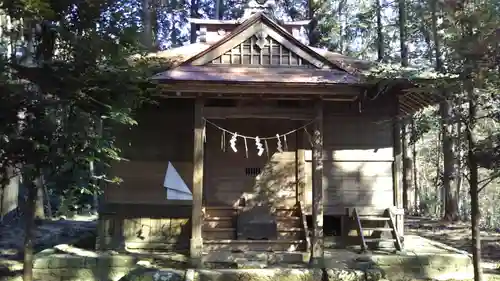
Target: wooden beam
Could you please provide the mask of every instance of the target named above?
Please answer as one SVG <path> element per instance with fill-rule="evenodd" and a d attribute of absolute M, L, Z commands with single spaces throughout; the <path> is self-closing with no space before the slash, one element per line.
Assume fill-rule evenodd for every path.
<path fill-rule="evenodd" d="M 398 110 L 399 106 L 399 102 L 397 98 L 395 100 L 395 110 L 393 124 L 393 158 L 394 158 L 392 171 L 393 177 L 393 203 L 396 208 L 401 208 L 403 207 L 401 187 L 402 185 L 401 179 L 402 173 L 402 153 L 401 130 L 401 126 L 400 121 L 397 117 Z M 403 216 L 396 216 L 396 227 L 400 236 L 404 236 L 404 223 Z"/>
<path fill-rule="evenodd" d="M 317 95 L 321 95 L 332 100 L 355 101 L 363 90 L 362 86 L 348 85 L 327 85 L 321 86 L 317 84 L 299 84 L 299 85 L 287 83 L 236 83 L 205 83 L 194 81 L 172 81 L 158 86 L 165 92 L 171 92 L 177 95 L 184 95 L 188 96 L 199 95 L 199 93 L 207 94 L 226 95 L 249 95 L 256 96 L 264 94 L 271 96 L 281 95 L 294 96 L 299 96 L 311 98 L 317 97 Z"/>
<path fill-rule="evenodd" d="M 190 254 L 192 266 L 198 268 L 202 266 L 202 258 L 203 240 L 202 235 L 203 215 L 202 211 L 203 185 L 203 175 L 204 169 L 203 165 L 204 161 L 204 138 L 203 133 L 204 129 L 203 110 L 203 100 L 199 98 L 195 100 L 194 113 L 194 138 L 193 181 L 192 189 L 193 199 L 192 215 L 191 220 L 192 229 L 190 245 Z"/>
<path fill-rule="evenodd" d="M 312 179 L 312 194 L 313 198 L 312 205 L 312 214 L 313 232 L 311 244 L 311 256 L 310 265 L 313 267 L 317 267 L 322 268 L 324 260 L 323 226 L 323 160 L 322 162 L 323 154 L 323 100 L 318 100 L 315 105 L 315 115 L 316 119 L 314 123 L 315 126 L 312 138 L 313 144 Z"/>
<path fill-rule="evenodd" d="M 311 100 L 312 97 L 308 95 L 287 95 L 283 94 L 277 95 L 255 94 L 235 93 L 231 94 L 203 93 L 203 97 L 207 99 L 229 99 L 250 100 L 258 98 L 264 100 L 289 100 L 298 101 Z M 200 93 L 181 93 L 165 92 L 167 93 L 156 94 L 152 95 L 155 97 L 167 99 L 191 99 L 195 98 L 200 97 Z M 343 97 L 333 97 L 323 96 L 323 101 L 344 102 L 353 102 L 355 99 L 355 97 L 351 98 Z"/>
<path fill-rule="evenodd" d="M 244 106 L 240 107 L 204 107 L 204 117 L 208 119 L 220 119 L 243 118 L 265 118 L 280 119 L 303 120 L 310 120 L 314 118 L 314 115 L 312 114 L 310 109 L 298 108 L 293 108 L 289 109 L 272 107 L 265 106 L 265 107 Z"/>
<path fill-rule="evenodd" d="M 132 219 L 144 217 L 161 219 L 166 218 L 170 219 L 174 218 L 185 219 L 189 219 L 192 214 L 192 200 L 171 200 L 167 203 L 158 204 L 144 203 L 110 202 L 104 203 L 99 210 L 99 214 L 113 216 L 118 215 L 123 218 Z"/>

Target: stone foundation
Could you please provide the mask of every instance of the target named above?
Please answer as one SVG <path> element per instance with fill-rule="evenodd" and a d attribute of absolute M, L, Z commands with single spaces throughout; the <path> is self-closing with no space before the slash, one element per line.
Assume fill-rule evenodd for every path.
<path fill-rule="evenodd" d="M 409 248 L 404 253 L 384 252 L 373 252 L 366 255 L 344 249 L 326 250 L 324 264 L 327 269 L 307 269 L 307 254 L 273 253 L 254 255 L 250 253 L 231 254 L 213 253 L 209 257 L 213 260 L 205 262 L 205 269 L 189 269 L 189 258 L 179 254 L 120 254 L 111 252 L 97 253 L 76 248 L 66 245 L 59 245 L 52 249 L 46 250 L 36 255 L 34 265 L 34 280 L 43 281 L 191 281 L 355 281 L 375 281 L 389 280 L 393 281 L 414 280 L 469 280 L 473 278 L 472 263 L 469 255 L 443 245 L 417 237 L 408 237 Z M 210 261 L 218 266 L 209 267 Z M 9 279 L 22 281 L 21 277 Z M 420 252 L 410 250 L 418 248 Z"/>
<path fill-rule="evenodd" d="M 471 275 L 463 276 L 450 275 L 446 278 L 446 272 L 451 273 L 451 268 L 445 268 L 443 263 L 432 260 L 427 267 L 422 267 L 422 263 L 409 266 L 404 258 L 395 260 L 385 258 L 376 262 L 374 258 L 367 261 L 360 261 L 351 268 L 310 269 L 306 268 L 290 268 L 282 267 L 259 269 L 186 269 L 188 263 L 182 260 L 175 261 L 171 257 L 160 260 L 136 256 L 116 254 L 117 255 L 108 254 L 96 256 L 73 256 L 69 254 L 51 254 L 46 256 L 37 258 L 34 267 L 34 274 L 35 280 L 44 281 L 162 281 L 296 281 L 340 281 L 427 280 L 432 279 L 436 280 L 467 279 Z M 459 275 L 464 273 L 464 268 L 468 268 L 469 264 L 455 265 L 455 269 L 459 270 Z"/>

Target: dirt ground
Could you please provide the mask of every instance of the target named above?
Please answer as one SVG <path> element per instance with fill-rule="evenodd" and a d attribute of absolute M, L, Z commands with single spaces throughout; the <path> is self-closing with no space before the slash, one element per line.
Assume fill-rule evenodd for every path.
<path fill-rule="evenodd" d="M 465 251 L 470 252 L 471 248 L 471 233 L 470 224 L 461 222 L 453 224 L 445 223 L 439 220 L 415 217 L 407 217 L 405 223 L 406 229 L 406 233 L 417 235 L 446 244 L 455 248 Z M 500 232 L 486 231 L 481 231 L 481 245 L 482 257 L 485 262 L 500 262 Z"/>
<path fill-rule="evenodd" d="M 81 216 L 71 220 L 45 220 L 37 223 L 34 233 L 34 247 L 36 252 L 49 248 L 59 244 L 68 243 L 72 243 L 80 240 L 80 237 L 88 236 L 95 232 L 96 227 L 95 218 L 91 216 Z M 11 277 L 17 276 L 21 273 L 22 265 L 24 234 L 24 225 L 19 222 L 8 224 L 4 224 L 0 225 L 0 281 L 7 280 Z"/>
<path fill-rule="evenodd" d="M 417 235 L 442 243 L 466 252 L 471 252 L 471 228 L 470 223 L 460 222 L 452 224 L 443 222 L 441 220 L 417 217 L 405 217 L 405 233 Z M 483 271 L 488 275 L 490 280 L 500 280 L 500 231 L 481 231 L 481 245 L 482 263 Z"/>

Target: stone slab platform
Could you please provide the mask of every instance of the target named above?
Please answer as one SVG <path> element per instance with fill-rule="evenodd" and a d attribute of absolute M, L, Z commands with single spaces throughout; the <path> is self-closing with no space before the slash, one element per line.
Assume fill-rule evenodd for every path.
<path fill-rule="evenodd" d="M 325 251 L 325 267 L 330 269 L 343 270 L 360 270 L 366 273 L 376 274 L 377 271 L 384 278 L 391 280 L 468 280 L 473 278 L 472 257 L 467 253 L 437 242 L 418 236 L 407 235 L 405 238 L 405 247 L 404 251 L 400 252 L 389 250 L 383 251 L 383 250 L 366 253 L 361 253 L 355 250 L 341 249 L 329 249 Z"/>
<path fill-rule="evenodd" d="M 46 281 L 171 281 L 286 281 L 336 281 L 431 280 L 467 280 L 473 278 L 471 257 L 465 253 L 444 245 L 416 236 L 407 236 L 405 240 L 406 251 L 402 253 L 387 251 L 381 251 L 363 254 L 347 249 L 329 249 L 325 251 L 324 269 L 313 269 L 307 268 L 308 253 L 281 253 L 281 260 L 276 253 L 269 253 L 252 256 L 242 256 L 240 260 L 231 260 L 246 266 L 231 269 L 227 266 L 227 255 L 218 256 L 221 267 L 211 269 L 189 269 L 189 261 L 185 256 L 173 254 L 169 255 L 101 253 L 82 250 L 68 246 L 44 251 L 36 255 L 34 266 L 35 280 Z M 9 280 L 22 280 L 18 277 Z M 254 266 L 260 268 L 244 268 Z M 250 262 L 244 258 L 251 258 Z"/>
<path fill-rule="evenodd" d="M 386 278 L 390 280 L 426 280 L 430 279 L 437 280 L 467 280 L 473 278 L 472 260 L 468 253 L 453 248 L 438 242 L 417 236 L 407 235 L 405 239 L 405 251 L 397 252 L 393 250 L 382 250 L 365 253 L 360 253 L 359 248 L 354 247 L 349 249 L 343 248 L 339 249 L 329 248 L 325 249 L 324 266 L 332 280 L 363 280 L 367 278 L 371 280 L 377 280 Z M 275 267 L 286 268 L 308 268 L 309 253 L 297 252 L 256 252 L 234 253 L 221 251 L 207 253 L 204 260 L 207 267 L 216 268 L 271 268 Z"/>

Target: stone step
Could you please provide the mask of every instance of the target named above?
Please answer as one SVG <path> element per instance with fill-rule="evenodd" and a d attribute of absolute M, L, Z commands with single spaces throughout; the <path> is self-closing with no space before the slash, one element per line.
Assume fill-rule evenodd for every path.
<path fill-rule="evenodd" d="M 205 218 L 204 221 L 204 228 L 231 228 L 236 226 L 235 220 L 232 218 L 226 218 L 222 217 L 224 218 Z M 300 228 L 302 227 L 301 222 L 299 219 L 282 219 L 278 218 L 277 221 L 277 225 L 278 229 L 287 230 L 285 229 L 296 228 Z"/>
<path fill-rule="evenodd" d="M 205 211 L 205 219 L 210 218 L 232 218 L 238 214 L 238 209 L 231 207 L 216 207 L 210 206 L 212 207 L 204 207 Z M 299 213 L 297 209 L 291 208 L 277 208 L 273 213 L 277 218 L 279 220 L 300 220 Z"/>
<path fill-rule="evenodd" d="M 243 252 L 250 251 L 285 251 L 289 252 L 300 251 L 305 251 L 306 245 L 306 240 L 205 240 L 203 245 L 206 252 L 217 251 L 239 251 Z"/>
<path fill-rule="evenodd" d="M 235 221 L 233 217 L 207 217 L 209 218 L 204 218 L 204 228 L 233 228 L 235 225 Z"/>
<path fill-rule="evenodd" d="M 237 233 L 235 228 L 203 228 L 203 238 L 209 240 L 220 240 L 218 239 L 227 240 L 236 239 L 236 235 Z M 278 235 L 277 240 L 300 240 L 304 238 L 305 234 L 303 230 L 299 228 L 291 228 L 293 229 L 278 230 Z"/>
<path fill-rule="evenodd" d="M 375 216 L 359 216 L 359 219 L 363 221 L 389 221 L 390 219 L 389 217 Z"/>
<path fill-rule="evenodd" d="M 235 219 L 228 217 L 218 217 L 214 218 L 204 218 L 204 229 L 217 228 L 235 228 L 237 225 Z M 277 218 L 276 222 L 279 230 L 287 230 L 302 229 L 302 225 L 300 219 L 290 218 L 285 219 L 281 218 Z"/>
<path fill-rule="evenodd" d="M 205 209 L 205 218 L 218 218 L 225 217 L 223 218 L 233 217 L 238 214 L 237 213 L 237 209 L 230 207 L 204 207 Z"/>
<path fill-rule="evenodd" d="M 276 216 L 277 224 L 279 229 L 290 228 L 301 228 L 302 226 L 301 220 L 300 217 L 288 217 L 278 216 L 277 218 Z"/>
<path fill-rule="evenodd" d="M 363 225 L 363 230 L 380 231 L 392 231 L 392 228 L 386 227 L 364 227 Z"/>
<path fill-rule="evenodd" d="M 279 240 L 283 239 L 294 240 L 300 240 L 305 238 L 305 232 L 300 228 L 291 228 L 293 229 L 282 230 L 278 230 L 278 238 Z"/>
<path fill-rule="evenodd" d="M 271 252 L 259 252 L 247 251 L 243 253 L 236 253 L 229 251 L 212 251 L 203 253 L 203 262 L 221 263 L 225 262 L 230 261 L 240 264 L 246 268 L 252 267 L 252 263 L 264 264 L 268 265 L 277 264 L 294 264 L 307 263 L 309 260 L 309 253 L 303 252 L 282 252 L 278 251 L 270 253 Z"/>
<path fill-rule="evenodd" d="M 278 208 L 274 211 L 274 215 L 278 217 L 299 217 L 299 213 L 296 209 L 286 208 Z"/>
<path fill-rule="evenodd" d="M 395 242 L 396 240 L 397 239 L 383 238 L 364 238 L 365 242 L 370 243 L 378 242 L 382 243 L 387 242 L 385 243 L 390 242 Z"/>
<path fill-rule="evenodd" d="M 236 229 L 234 228 L 211 228 L 206 229 L 203 229 L 203 239 L 210 240 L 229 240 L 236 239 Z"/>

